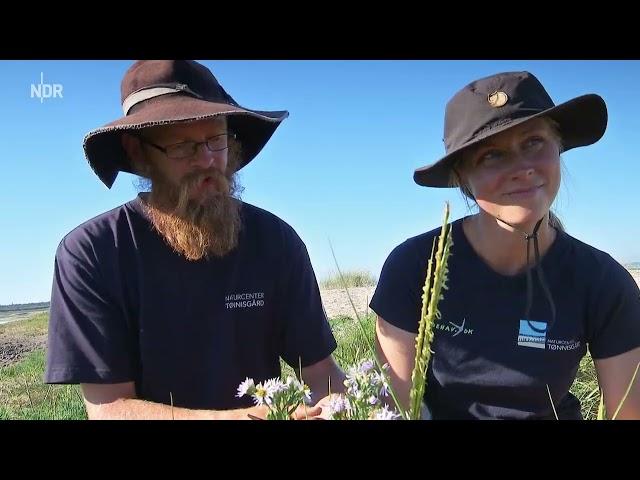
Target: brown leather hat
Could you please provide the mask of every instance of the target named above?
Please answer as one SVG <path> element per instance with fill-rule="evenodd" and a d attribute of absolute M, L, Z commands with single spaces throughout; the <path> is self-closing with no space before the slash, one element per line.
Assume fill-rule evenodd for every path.
<path fill-rule="evenodd" d="M 134 63 L 126 72 L 121 84 L 121 101 L 124 113 L 123 117 L 90 132 L 85 136 L 83 144 L 85 155 L 91 167 L 106 186 L 111 188 L 119 171 L 135 173 L 121 144 L 121 132 L 154 126 L 195 121 L 225 115 L 229 130 L 235 134 L 242 147 L 241 168 L 251 161 L 262 149 L 280 124 L 288 115 L 288 111 L 263 111 L 253 110 L 240 106 L 223 88 L 208 68 L 195 61 L 171 60 L 147 60 Z"/>

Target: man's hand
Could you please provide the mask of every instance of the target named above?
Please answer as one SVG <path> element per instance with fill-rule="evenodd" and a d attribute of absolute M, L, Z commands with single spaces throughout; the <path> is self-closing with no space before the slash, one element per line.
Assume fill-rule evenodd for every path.
<path fill-rule="evenodd" d="M 316 405 L 312 406 L 302 404 L 296 409 L 292 415 L 292 419 L 297 420 L 315 420 L 319 419 L 318 416 L 322 413 L 322 409 Z"/>
<path fill-rule="evenodd" d="M 332 399 L 336 398 L 339 394 L 334 393 L 324 397 L 317 402 L 313 407 L 307 407 L 309 416 L 313 415 L 313 418 L 309 419 L 320 420 L 331 420 L 331 415 L 329 406 Z"/>
<path fill-rule="evenodd" d="M 263 405 L 259 406 L 250 407 L 245 409 L 237 410 L 238 414 L 236 419 L 241 420 L 266 420 L 268 409 L 267 405 Z"/>
<path fill-rule="evenodd" d="M 296 420 L 315 420 L 322 412 L 322 408 L 315 406 L 310 406 L 302 404 L 296 408 L 296 409 L 291 415 L 291 419 Z M 252 407 L 238 412 L 241 412 L 238 419 L 245 420 L 267 420 L 268 406 L 264 405 L 257 407 Z"/>

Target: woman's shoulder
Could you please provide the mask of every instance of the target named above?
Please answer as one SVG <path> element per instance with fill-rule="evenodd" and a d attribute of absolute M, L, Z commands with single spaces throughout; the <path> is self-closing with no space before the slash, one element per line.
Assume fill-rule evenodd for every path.
<path fill-rule="evenodd" d="M 625 267 L 609 253 L 601 249 L 576 238 L 566 232 L 562 232 L 562 240 L 570 246 L 571 258 L 576 270 L 584 272 L 584 278 L 588 278 L 595 282 L 609 284 L 613 287 L 618 281 L 627 282 L 634 279 L 626 267 Z"/>

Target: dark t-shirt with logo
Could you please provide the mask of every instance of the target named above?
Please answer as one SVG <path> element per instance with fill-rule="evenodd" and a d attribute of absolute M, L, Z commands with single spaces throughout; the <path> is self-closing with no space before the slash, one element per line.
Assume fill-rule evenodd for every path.
<path fill-rule="evenodd" d="M 248 376 L 257 382 L 280 376 L 280 357 L 296 369 L 314 364 L 330 355 L 336 345 L 322 305 L 317 283 L 305 245 L 291 227 L 273 214 L 246 203 L 242 204 L 242 227 L 238 247 L 223 258 L 190 262 L 173 251 L 153 229 L 138 198 L 81 225 L 66 236 L 59 245 L 55 260 L 45 381 L 49 383 L 114 383 L 135 381 L 138 398 L 187 408 L 220 409 L 236 408 L 251 405 L 250 398 L 235 398 L 238 385 Z"/>
<path fill-rule="evenodd" d="M 588 349 L 594 359 L 602 359 L 624 353 L 640 345 L 640 290 L 630 273 L 610 256 L 560 231 L 541 263 L 557 311 L 555 323 L 547 330 L 551 309 L 535 273 L 533 305 L 528 319 L 522 319 L 526 304 L 526 275 L 504 276 L 491 269 L 476 253 L 465 237 L 460 219 L 452 223 L 453 246 L 449 260 L 448 289 L 439 305 L 441 318 L 436 321 L 432 360 L 428 370 L 425 400 L 435 419 L 503 418 L 508 419 L 555 418 L 547 389 L 548 384 L 559 418 L 581 419 L 580 403 L 568 392 L 576 376 L 580 361 Z M 406 331 L 417 332 L 422 302 L 421 295 L 433 242 L 441 231 L 437 229 L 409 239 L 394 249 L 384 263 L 378 286 L 369 306 L 384 320 Z"/>

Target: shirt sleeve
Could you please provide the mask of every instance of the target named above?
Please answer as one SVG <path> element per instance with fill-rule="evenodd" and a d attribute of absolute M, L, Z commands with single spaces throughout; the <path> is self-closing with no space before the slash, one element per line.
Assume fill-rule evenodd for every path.
<path fill-rule="evenodd" d="M 284 276 L 281 293 L 280 308 L 283 325 L 281 343 L 281 356 L 285 362 L 297 370 L 300 365 L 304 367 L 312 365 L 328 357 L 335 349 L 337 345 L 328 321 L 322 302 L 318 285 L 305 244 L 291 228 L 289 231 L 285 252 Z"/>
<path fill-rule="evenodd" d="M 609 261 L 602 270 L 597 287 L 591 295 L 589 309 L 589 350 L 594 359 L 605 358 L 621 354 L 640 346 L 640 290 L 636 282 L 628 271 L 612 258 L 608 257 Z"/>
<path fill-rule="evenodd" d="M 134 381 L 134 372 L 131 351 L 132 337 L 121 308 L 109 292 L 109 282 L 101 273 L 100 262 L 110 261 L 107 257 L 98 261 L 99 253 L 87 234 L 73 233 L 64 238 L 56 251 L 49 323 L 45 383 L 114 383 Z"/>
<path fill-rule="evenodd" d="M 424 266 L 427 262 L 426 256 L 430 252 L 425 252 L 425 259 L 421 259 L 411 244 L 407 241 L 399 245 L 390 253 L 383 266 L 375 292 L 370 302 L 370 306 L 375 313 L 389 323 L 403 330 L 414 333 L 418 333 L 418 328 L 422 303 L 422 289 L 426 274 Z"/>

